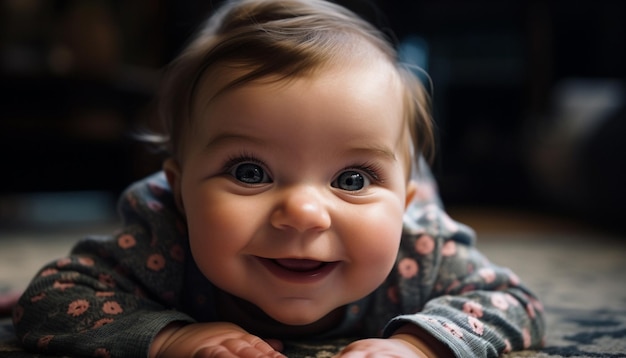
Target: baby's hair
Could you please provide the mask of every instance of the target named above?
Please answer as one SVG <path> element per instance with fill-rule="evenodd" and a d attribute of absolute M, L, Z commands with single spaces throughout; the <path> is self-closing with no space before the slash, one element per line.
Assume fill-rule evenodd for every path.
<path fill-rule="evenodd" d="M 416 158 L 421 155 L 431 159 L 434 147 L 433 128 L 430 113 L 430 100 L 418 78 L 406 67 L 398 62 L 397 52 L 382 32 L 352 12 L 336 4 L 321 0 L 229 0 L 203 26 L 196 37 L 166 70 L 162 83 L 159 101 L 159 111 L 164 131 L 163 135 L 149 136 L 152 141 L 161 145 L 176 158 L 183 143 L 181 139 L 185 129 L 192 125 L 192 106 L 197 88 L 201 81 L 217 81 L 212 76 L 220 77 L 220 73 L 229 73 L 230 82 L 221 84 L 214 96 L 252 81 L 265 80 L 277 81 L 288 80 L 313 74 L 318 70 L 364 54 L 362 50 L 372 48 L 395 67 L 404 86 L 405 119 L 410 132 L 410 145 Z"/>

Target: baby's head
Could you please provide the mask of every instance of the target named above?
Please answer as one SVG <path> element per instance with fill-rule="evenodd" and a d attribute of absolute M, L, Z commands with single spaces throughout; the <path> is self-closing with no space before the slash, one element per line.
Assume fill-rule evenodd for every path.
<path fill-rule="evenodd" d="M 428 98 L 420 82 L 404 64 L 398 62 L 396 51 L 380 31 L 345 8 L 325 1 L 288 0 L 284 1 L 236 0 L 227 2 L 205 24 L 195 39 L 171 65 L 166 73 L 160 98 L 160 111 L 166 135 L 161 138 L 170 154 L 178 158 L 184 150 L 184 139 L 188 130 L 193 130 L 192 104 L 196 98 L 198 86 L 202 81 L 213 82 L 214 95 L 256 80 L 287 81 L 294 78 L 310 76 L 329 67 L 350 66 L 352 61 L 368 62 L 374 59 L 387 62 L 393 67 L 403 87 L 403 111 L 410 143 L 406 148 L 411 157 L 423 156 L 430 157 L 433 150 L 433 136 Z"/>
<path fill-rule="evenodd" d="M 202 31 L 170 68 L 164 83 L 162 103 L 172 156 L 163 166 L 179 207 L 187 222 L 191 251 L 200 271 L 222 291 L 250 302 L 274 320 L 289 325 L 308 325 L 320 321 L 330 313 L 371 293 L 383 282 L 395 264 L 402 230 L 402 216 L 416 189 L 409 179 L 412 159 L 432 146 L 432 134 L 425 93 L 416 78 L 396 62 L 396 53 L 375 28 L 342 7 L 318 0 L 245 0 L 229 2 L 211 18 Z"/>

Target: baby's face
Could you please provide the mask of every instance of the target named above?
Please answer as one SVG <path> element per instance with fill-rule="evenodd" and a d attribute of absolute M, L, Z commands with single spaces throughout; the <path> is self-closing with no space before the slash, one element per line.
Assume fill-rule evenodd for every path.
<path fill-rule="evenodd" d="M 254 304 L 274 319 L 286 324 L 301 325 L 315 322 L 336 308 L 364 297 L 380 285 L 394 265 L 401 235 L 403 213 L 411 191 L 407 186 L 405 129 L 400 82 L 390 65 L 379 60 L 369 63 L 324 70 L 311 77 L 299 78 L 289 82 L 248 84 L 226 92 L 208 102 L 201 98 L 211 92 L 209 83 L 199 87 L 194 108 L 194 123 L 187 138 L 179 170 L 170 170 L 170 180 L 181 201 L 187 219 L 191 249 L 196 263 L 205 276 L 219 288 Z"/>

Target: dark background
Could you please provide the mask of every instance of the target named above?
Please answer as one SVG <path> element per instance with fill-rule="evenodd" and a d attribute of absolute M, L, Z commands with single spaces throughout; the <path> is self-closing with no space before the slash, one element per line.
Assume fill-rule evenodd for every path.
<path fill-rule="evenodd" d="M 553 215 L 562 215 L 619 231 L 626 200 L 626 137 L 624 102 L 626 71 L 626 1 L 501 1 L 389 0 L 374 2 L 340 1 L 391 34 L 400 48 L 418 50 L 418 58 L 411 58 L 427 70 L 432 79 L 435 117 L 440 145 L 433 166 L 446 205 L 515 208 Z M 129 183 L 159 169 L 162 157 L 131 137 L 153 117 L 153 96 L 158 85 L 159 71 L 181 48 L 218 1 L 82 0 L 0 0 L 0 224 L 8 224 L 15 215 L 12 211 L 20 197 L 38 193 L 98 191 L 115 198 Z"/>

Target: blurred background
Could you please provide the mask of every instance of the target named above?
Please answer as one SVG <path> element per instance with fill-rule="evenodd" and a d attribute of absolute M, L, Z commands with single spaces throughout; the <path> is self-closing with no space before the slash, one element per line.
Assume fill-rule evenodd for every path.
<path fill-rule="evenodd" d="M 405 61 L 421 66 L 431 77 L 439 146 L 433 167 L 445 205 L 458 216 L 474 219 L 475 212 L 551 218 L 622 233 L 626 232 L 621 225 L 626 199 L 626 2 L 618 0 L 554 1 L 338 0 L 393 36 Z M 115 220 L 116 198 L 128 184 L 160 169 L 162 156 L 132 138 L 154 116 L 152 100 L 158 86 L 160 69 L 178 53 L 203 20 L 220 1 L 176 0 L 0 0 L 0 230 L 25 227 L 54 227 Z M 489 226 L 489 216 L 481 222 Z"/>

